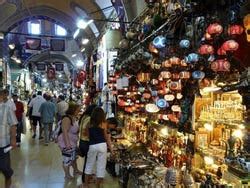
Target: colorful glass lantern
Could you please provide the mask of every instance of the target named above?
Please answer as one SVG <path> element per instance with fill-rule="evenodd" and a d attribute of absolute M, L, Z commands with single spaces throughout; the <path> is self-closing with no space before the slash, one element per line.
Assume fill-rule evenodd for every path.
<path fill-rule="evenodd" d="M 222 50 L 227 51 L 235 51 L 239 48 L 239 44 L 234 40 L 229 40 L 225 42 L 224 42 L 222 46 Z"/>
<path fill-rule="evenodd" d="M 192 77 L 195 79 L 200 80 L 204 78 L 205 77 L 205 73 L 202 71 L 195 71 L 192 73 Z"/>
<path fill-rule="evenodd" d="M 186 58 L 185 56 L 185 60 L 187 63 L 198 62 L 199 60 L 199 55 L 195 53 L 193 53 L 189 54 Z"/>
<path fill-rule="evenodd" d="M 151 82 L 152 85 L 156 85 L 160 82 L 156 79 L 152 79 Z"/>
<path fill-rule="evenodd" d="M 158 54 L 158 51 L 152 43 L 150 43 L 149 46 L 149 52 L 153 53 Z"/>
<path fill-rule="evenodd" d="M 171 81 L 169 84 L 169 88 L 174 91 L 180 91 L 182 87 L 180 79 L 179 81 Z"/>
<path fill-rule="evenodd" d="M 158 117 L 159 119 L 167 121 L 168 119 L 169 121 L 168 115 L 164 114 L 159 114 Z"/>
<path fill-rule="evenodd" d="M 177 93 L 176 96 L 177 99 L 182 99 L 183 95 L 181 93 Z"/>
<path fill-rule="evenodd" d="M 179 105 L 172 105 L 171 110 L 174 112 L 181 112 L 181 109 Z"/>
<path fill-rule="evenodd" d="M 216 34 L 221 34 L 223 32 L 223 28 L 220 24 L 216 23 L 212 23 L 214 24 L 210 24 L 207 29 L 207 31 L 206 29 L 207 33 L 211 35 Z"/>
<path fill-rule="evenodd" d="M 205 34 L 204 36 L 206 40 L 212 40 L 212 36 L 210 34 L 206 33 Z"/>
<path fill-rule="evenodd" d="M 201 46 L 198 51 L 200 53 L 198 54 L 205 55 L 209 55 L 214 54 L 214 50 L 213 46 L 205 44 Z"/>
<path fill-rule="evenodd" d="M 211 65 L 211 69 L 215 72 L 225 72 L 230 71 L 230 65 L 229 61 L 228 61 L 225 59 L 221 59 L 214 61 Z"/>
<path fill-rule="evenodd" d="M 248 14 L 244 17 L 243 24 L 244 22 L 245 32 L 247 37 L 247 41 L 250 42 L 250 14 Z"/>
<path fill-rule="evenodd" d="M 242 34 L 244 30 L 242 26 L 240 25 L 235 25 L 237 24 L 233 25 L 230 25 L 228 28 L 228 35 L 241 35 Z"/>
<path fill-rule="evenodd" d="M 151 93 L 152 97 L 156 97 L 158 94 L 159 93 L 155 90 L 152 90 Z"/>
<path fill-rule="evenodd" d="M 176 97 L 172 94 L 167 94 L 169 95 L 165 95 L 164 98 L 166 101 L 173 101 L 175 98 Z"/>
<path fill-rule="evenodd" d="M 180 47 L 186 49 L 188 49 L 190 46 L 191 45 L 189 40 L 183 39 L 185 40 L 181 40 L 179 44 Z"/>
<path fill-rule="evenodd" d="M 176 57 L 173 57 L 169 59 L 170 63 L 173 65 L 179 65 L 181 62 L 180 58 Z"/>
<path fill-rule="evenodd" d="M 179 77 L 182 79 L 189 79 L 190 77 L 190 72 L 187 71 L 183 71 L 179 73 Z"/>
<path fill-rule="evenodd" d="M 166 46 L 166 38 L 162 36 L 157 36 L 155 39 L 154 37 L 153 44 L 155 47 L 155 48 L 159 49 L 167 47 Z"/>
<path fill-rule="evenodd" d="M 150 73 L 139 73 L 137 76 L 138 81 L 142 82 L 146 82 L 150 81 Z"/>
<path fill-rule="evenodd" d="M 162 67 L 164 67 L 168 68 L 172 66 L 172 65 L 169 59 L 166 60 L 162 62 Z"/>
<path fill-rule="evenodd" d="M 220 47 L 217 51 L 217 54 L 220 55 L 226 55 L 226 51 L 221 48 Z"/>
<path fill-rule="evenodd" d="M 159 108 L 165 108 L 169 106 L 168 102 L 164 99 L 159 99 L 159 101 L 158 99 L 156 103 Z"/>
<path fill-rule="evenodd" d="M 169 71 L 162 71 L 160 74 L 160 75 L 163 79 L 167 79 L 171 78 L 172 75 L 171 74 Z"/>
<path fill-rule="evenodd" d="M 214 55 L 210 55 L 208 59 L 209 62 L 211 62 L 215 60 L 215 56 Z"/>
<path fill-rule="evenodd" d="M 160 111 L 160 109 L 155 105 L 157 104 L 150 104 L 152 103 L 148 104 L 145 106 L 146 111 L 150 113 L 156 113 Z"/>
<path fill-rule="evenodd" d="M 149 93 L 143 93 L 143 98 L 148 99 L 152 98 L 151 97 L 151 94 Z"/>
<path fill-rule="evenodd" d="M 143 87 L 139 87 L 138 90 L 139 92 L 143 93 L 145 90 L 145 88 Z"/>

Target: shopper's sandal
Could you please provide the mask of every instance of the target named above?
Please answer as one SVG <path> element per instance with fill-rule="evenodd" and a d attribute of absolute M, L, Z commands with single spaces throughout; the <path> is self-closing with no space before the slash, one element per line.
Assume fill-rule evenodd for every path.
<path fill-rule="evenodd" d="M 71 180 L 75 178 L 70 175 L 66 175 L 64 178 L 66 179 L 64 180 Z"/>
<path fill-rule="evenodd" d="M 78 175 L 82 175 L 84 173 L 78 170 L 76 171 L 74 171 L 73 175 L 76 176 Z"/>

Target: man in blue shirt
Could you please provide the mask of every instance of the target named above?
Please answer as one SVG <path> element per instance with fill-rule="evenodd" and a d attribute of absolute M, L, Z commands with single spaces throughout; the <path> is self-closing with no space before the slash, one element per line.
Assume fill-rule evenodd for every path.
<path fill-rule="evenodd" d="M 51 101 L 51 96 L 47 94 L 45 96 L 46 102 L 42 103 L 41 107 L 40 107 L 39 111 L 41 114 L 41 123 L 43 124 L 45 136 L 45 145 L 47 146 L 49 142 L 49 140 L 51 136 L 53 124 L 56 113 L 56 107 L 54 103 L 52 102 Z"/>

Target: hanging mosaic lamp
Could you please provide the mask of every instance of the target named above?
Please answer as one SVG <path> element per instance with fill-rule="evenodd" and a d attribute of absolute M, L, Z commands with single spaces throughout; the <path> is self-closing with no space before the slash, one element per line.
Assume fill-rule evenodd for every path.
<path fill-rule="evenodd" d="M 151 104 L 147 104 L 145 107 L 146 111 L 150 113 L 156 113 L 160 111 L 160 109 L 155 105 L 157 104 L 149 103 Z"/>
<path fill-rule="evenodd" d="M 165 95 L 164 98 L 166 101 L 173 101 L 175 98 L 176 97 L 172 94 L 167 94 L 169 95 Z"/>
<path fill-rule="evenodd" d="M 169 59 L 166 60 L 162 62 L 162 67 L 164 68 L 168 68 L 172 66 L 172 65 Z"/>
<path fill-rule="evenodd" d="M 162 36 L 157 36 L 155 39 L 154 37 L 153 44 L 155 47 L 155 48 L 159 49 L 167 47 L 166 46 L 166 38 Z"/>
<path fill-rule="evenodd" d="M 185 40 L 181 40 L 179 44 L 180 47 L 184 49 L 188 49 L 190 46 L 191 45 L 189 40 L 183 39 Z"/>
<path fill-rule="evenodd" d="M 193 53 L 189 54 L 189 55 L 185 57 L 185 61 L 188 63 L 197 62 L 199 61 L 199 55 L 195 53 Z"/>
<path fill-rule="evenodd" d="M 169 106 L 168 102 L 164 99 L 158 99 L 156 103 L 159 108 L 165 108 Z"/>
<path fill-rule="evenodd" d="M 190 77 L 190 72 L 187 71 L 183 71 L 179 73 L 179 77 L 182 79 L 189 79 Z"/>
<path fill-rule="evenodd" d="M 239 44 L 234 40 L 229 40 L 225 42 L 224 42 L 222 46 L 222 50 L 227 51 L 235 51 L 239 48 Z"/>
<path fill-rule="evenodd" d="M 210 24 L 207 29 L 207 31 L 206 29 L 207 33 L 211 35 L 216 34 L 221 34 L 223 31 L 223 27 L 218 23 L 212 23 L 214 24 Z"/>
<path fill-rule="evenodd" d="M 162 71 L 160 74 L 160 75 L 163 79 L 167 79 L 171 78 L 172 74 L 171 76 L 171 72 L 167 71 Z"/>
<path fill-rule="evenodd" d="M 230 25 L 228 28 L 228 35 L 241 35 L 244 31 L 243 27 L 240 25 L 235 25 L 237 24 L 233 25 Z"/>
<path fill-rule="evenodd" d="M 221 59 L 214 61 L 211 65 L 211 69 L 215 72 L 226 72 L 230 71 L 230 65 L 229 61 L 228 61 L 225 59 Z"/>
<path fill-rule="evenodd" d="M 214 50 L 213 46 L 205 44 L 203 46 L 202 44 L 198 51 L 200 53 L 198 54 L 205 55 L 209 55 L 214 54 Z"/>
<path fill-rule="evenodd" d="M 195 71 L 192 73 L 192 77 L 197 80 L 200 80 L 204 78 L 205 77 L 205 73 L 202 71 Z"/>
<path fill-rule="evenodd" d="M 177 57 L 173 57 L 169 59 L 169 60 L 172 66 L 173 65 L 179 65 L 181 63 L 181 59 Z"/>

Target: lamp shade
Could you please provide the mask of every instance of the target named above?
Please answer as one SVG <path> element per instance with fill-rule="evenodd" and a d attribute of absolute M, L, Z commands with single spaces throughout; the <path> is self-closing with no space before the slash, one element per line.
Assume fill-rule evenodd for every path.
<path fill-rule="evenodd" d="M 185 40 L 181 40 L 179 44 L 180 47 L 186 49 L 188 49 L 189 48 L 191 44 L 189 40 L 183 39 Z"/>
<path fill-rule="evenodd" d="M 223 27 L 218 23 L 212 23 L 214 24 L 210 24 L 207 29 L 207 33 L 211 35 L 216 34 L 221 34 L 223 31 Z"/>
<path fill-rule="evenodd" d="M 244 30 L 242 26 L 240 25 L 234 24 L 236 25 L 230 25 L 228 28 L 228 35 L 241 35 L 242 34 Z"/>
<path fill-rule="evenodd" d="M 221 59 L 214 61 L 211 65 L 211 69 L 216 72 L 225 72 L 230 71 L 230 65 L 229 61 L 228 61 L 225 59 Z"/>
<path fill-rule="evenodd" d="M 198 54 L 205 55 L 210 55 L 214 53 L 214 49 L 213 46 L 205 44 L 203 45 L 201 45 L 198 51 L 200 53 Z"/>
<path fill-rule="evenodd" d="M 225 42 L 224 42 L 222 46 L 222 50 L 227 51 L 235 51 L 239 48 L 239 44 L 234 40 L 229 40 Z"/>
<path fill-rule="evenodd" d="M 205 73 L 202 71 L 195 71 L 192 73 L 192 77 L 195 79 L 200 80 L 204 78 L 205 77 Z"/>
<path fill-rule="evenodd" d="M 166 38 L 162 36 L 156 36 L 158 37 L 154 38 L 153 43 L 154 46 L 158 49 L 164 48 L 166 45 Z"/>
<path fill-rule="evenodd" d="M 151 104 L 147 104 L 145 107 L 146 111 L 150 113 L 156 113 L 160 111 L 160 109 L 155 105 L 157 104 L 149 103 Z"/>
<path fill-rule="evenodd" d="M 169 106 L 168 102 L 164 99 L 158 99 L 156 103 L 159 108 L 165 108 Z"/>

